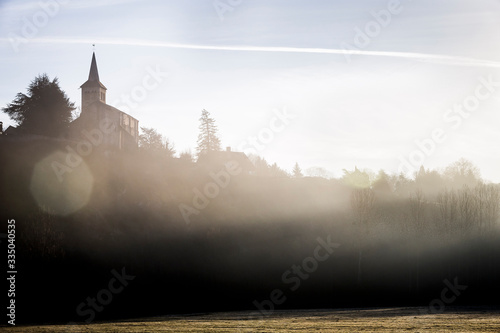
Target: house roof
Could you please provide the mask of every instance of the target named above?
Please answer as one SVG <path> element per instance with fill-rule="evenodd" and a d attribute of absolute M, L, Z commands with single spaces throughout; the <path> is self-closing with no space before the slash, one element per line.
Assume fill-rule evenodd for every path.
<path fill-rule="evenodd" d="M 230 161 L 235 161 L 245 170 L 249 171 L 253 171 L 255 168 L 252 162 L 248 158 L 245 153 L 241 152 L 227 151 L 212 151 L 201 155 L 198 160 L 198 164 L 223 164 Z"/>
<path fill-rule="evenodd" d="M 94 51 L 92 58 L 90 70 L 88 80 L 79 88 L 88 87 L 93 87 L 97 86 L 107 90 L 107 88 L 100 82 L 99 77 L 96 59 Z"/>

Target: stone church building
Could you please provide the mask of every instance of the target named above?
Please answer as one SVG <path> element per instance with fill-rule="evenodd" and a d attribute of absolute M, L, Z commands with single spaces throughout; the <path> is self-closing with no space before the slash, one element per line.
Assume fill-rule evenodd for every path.
<path fill-rule="evenodd" d="M 106 93 L 107 89 L 100 81 L 95 54 L 93 52 L 88 80 L 81 85 L 81 113 L 79 117 L 70 124 L 70 137 L 77 138 L 82 137 L 82 133 L 87 133 L 98 130 L 103 135 L 102 139 L 102 143 L 104 147 L 124 150 L 137 147 L 139 135 L 139 121 L 135 118 L 106 103 Z M 102 128 L 104 123 L 106 129 Z"/>

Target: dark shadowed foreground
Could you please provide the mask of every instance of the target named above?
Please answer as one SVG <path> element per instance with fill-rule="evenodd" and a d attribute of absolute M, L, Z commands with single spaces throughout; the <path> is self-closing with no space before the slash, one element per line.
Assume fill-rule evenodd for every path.
<path fill-rule="evenodd" d="M 449 308 L 445 313 L 431 314 L 427 308 L 419 307 L 406 308 L 327 310 L 276 311 L 262 319 L 254 317 L 251 312 L 239 312 L 159 317 L 138 320 L 82 325 L 28 326 L 13 328 L 8 332 L 52 332 L 56 333 L 63 332 L 211 332 L 309 332 L 315 331 L 322 332 L 462 332 L 500 332 L 500 314 L 498 309 L 486 308 Z"/>
<path fill-rule="evenodd" d="M 438 187 L 439 175 L 422 171 L 415 180 L 399 179 L 394 190 L 387 184 L 369 186 L 366 174 L 357 169 L 341 179 L 271 177 L 242 172 L 231 177 L 226 166 L 215 167 L 152 154 L 146 151 L 92 155 L 66 173 L 61 182 L 52 167 L 69 159 L 65 142 L 35 139 L 31 142 L 0 142 L 0 201 L 3 205 L 0 216 L 4 221 L 15 221 L 16 267 L 19 273 L 15 283 L 15 324 L 89 324 L 108 321 L 196 313 L 218 313 L 230 311 L 253 311 L 268 314 L 263 322 L 214 317 L 190 319 L 194 327 L 219 325 L 218 330 L 234 331 L 233 324 L 255 331 L 255 325 L 283 327 L 290 325 L 323 324 L 303 320 L 292 311 L 291 318 L 275 324 L 274 311 L 299 309 L 380 308 L 431 306 L 434 311 L 445 312 L 452 306 L 497 306 L 500 293 L 500 186 L 476 181 L 447 181 Z M 393 321 L 408 320 L 408 325 L 415 325 L 421 321 L 412 317 L 379 317 L 392 325 Z M 164 329 L 188 323 L 185 316 L 175 320 L 170 317 Z M 201 198 L 200 190 L 216 188 L 217 195 Z M 349 327 L 352 317 L 346 317 L 344 327 Z M 324 325 L 337 325 L 327 317 Z M 144 332 L 156 331 L 156 327 L 147 327 Z"/>

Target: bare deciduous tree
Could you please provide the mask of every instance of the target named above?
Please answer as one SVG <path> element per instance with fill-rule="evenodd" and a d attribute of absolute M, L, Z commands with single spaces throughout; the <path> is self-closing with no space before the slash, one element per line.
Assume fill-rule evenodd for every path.
<path fill-rule="evenodd" d="M 419 241 L 423 239 L 423 234 L 425 230 L 425 220 L 426 202 L 424 193 L 421 189 L 417 189 L 415 192 L 411 193 L 409 198 L 410 212 L 410 223 L 409 227 L 410 235 L 411 236 Z M 418 293 L 419 288 L 420 272 L 420 250 L 417 246 L 415 262 L 414 261 L 415 270 L 415 289 Z M 411 288 L 411 273 L 410 271 L 410 290 Z"/>
<path fill-rule="evenodd" d="M 368 188 L 354 188 L 351 194 L 351 206 L 354 217 L 354 221 L 357 232 L 358 246 L 358 267 L 357 278 L 358 284 L 362 284 L 362 270 L 363 246 L 369 234 L 370 222 L 372 215 L 375 197 L 372 189 Z"/>

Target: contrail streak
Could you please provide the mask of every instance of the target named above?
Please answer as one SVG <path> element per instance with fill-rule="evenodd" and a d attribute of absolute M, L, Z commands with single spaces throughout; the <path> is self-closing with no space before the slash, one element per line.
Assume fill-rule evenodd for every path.
<path fill-rule="evenodd" d="M 454 56 L 435 54 L 431 54 L 408 52 L 384 51 L 354 50 L 319 48 L 284 47 L 252 46 L 228 46 L 206 45 L 171 43 L 157 41 L 135 40 L 85 39 L 75 39 L 51 37 L 49 38 L 40 38 L 31 40 L 28 42 L 60 44 L 87 44 L 120 45 L 149 47 L 170 48 L 203 50 L 226 51 L 265 52 L 280 53 L 301 53 L 322 54 L 351 55 L 385 57 L 403 58 L 440 64 L 459 66 L 484 67 L 500 68 L 500 62 Z M 2 41 L 9 41 L 9 38 L 1 38 Z"/>

